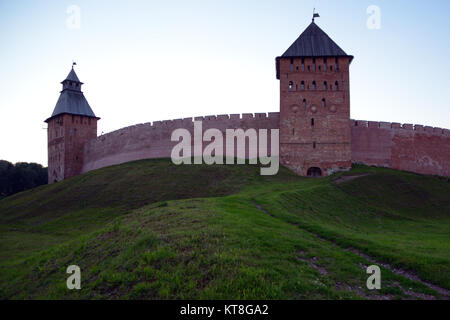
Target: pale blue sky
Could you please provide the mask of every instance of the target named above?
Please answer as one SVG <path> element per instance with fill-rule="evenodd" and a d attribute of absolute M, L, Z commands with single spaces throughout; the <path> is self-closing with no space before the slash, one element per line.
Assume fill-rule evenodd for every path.
<path fill-rule="evenodd" d="M 77 62 L 76 73 L 85 84 L 83 90 L 95 113 L 100 117 L 99 133 L 112 131 L 131 124 L 194 116 L 233 113 L 273 112 L 279 111 L 279 85 L 275 75 L 274 59 L 285 51 L 310 22 L 314 5 L 321 16 L 316 22 L 326 32 L 348 53 L 355 56 L 351 69 L 351 117 L 356 119 L 421 124 L 450 129 L 450 91 L 448 79 L 450 72 L 449 1 L 366 0 L 313 0 L 281 1 L 272 0 L 182 1 L 91 1 L 8 1 L 0 0 L 0 158 L 12 161 L 32 161 L 47 164 L 46 132 L 44 120 L 49 117 L 57 101 L 62 81 L 70 70 L 72 59 Z M 381 30 L 369 30 L 365 24 L 369 16 L 366 11 L 371 4 L 381 8 Z M 69 15 L 66 11 L 71 4 L 81 8 L 80 29 L 69 29 L 66 24 Z"/>

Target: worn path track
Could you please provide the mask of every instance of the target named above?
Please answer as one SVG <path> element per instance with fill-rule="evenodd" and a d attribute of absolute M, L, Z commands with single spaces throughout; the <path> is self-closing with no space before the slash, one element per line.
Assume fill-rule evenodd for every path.
<path fill-rule="evenodd" d="M 369 263 L 384 267 L 397 275 L 402 276 L 408 279 L 422 284 L 437 292 L 443 300 L 450 300 L 450 291 L 446 289 L 420 279 L 415 273 L 405 270 L 393 267 L 387 263 L 380 262 L 376 259 L 368 255 L 353 247 L 349 248 L 342 247 L 335 242 L 299 226 L 298 224 L 290 223 L 290 224 L 302 229 L 312 235 L 343 250 L 357 255 L 364 259 Z M 404 293 L 408 295 L 411 295 L 417 298 L 429 300 L 435 299 L 435 297 L 433 296 L 415 292 L 401 288 Z M 323 268 L 306 259 L 299 257 L 299 259 L 318 271 L 323 276 L 327 274 L 327 271 Z M 257 209 L 275 219 L 279 219 L 267 211 L 259 204 L 254 201 L 253 202 Z M 358 294 L 362 294 L 361 293 L 358 289 Z M 365 267 L 365 265 L 361 267 Z"/>

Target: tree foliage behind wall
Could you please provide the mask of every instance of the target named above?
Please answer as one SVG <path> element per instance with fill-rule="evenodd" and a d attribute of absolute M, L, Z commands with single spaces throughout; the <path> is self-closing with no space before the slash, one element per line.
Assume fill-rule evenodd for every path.
<path fill-rule="evenodd" d="M 7 161 L 0 160 L 0 199 L 7 196 L 44 184 L 48 183 L 47 168 L 42 167 L 42 165 L 34 163 L 16 163 L 15 165 Z"/>

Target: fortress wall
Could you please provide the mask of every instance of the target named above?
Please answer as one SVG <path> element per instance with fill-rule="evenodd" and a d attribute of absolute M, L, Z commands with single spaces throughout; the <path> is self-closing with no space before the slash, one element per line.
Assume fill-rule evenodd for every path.
<path fill-rule="evenodd" d="M 445 176 L 450 176 L 450 130 L 409 124 L 350 120 L 352 162 L 376 166 L 387 167 L 425 174 L 435 174 Z M 225 135 L 225 130 L 240 128 L 245 130 L 250 128 L 259 129 L 279 129 L 280 113 L 258 113 L 256 114 L 243 114 L 219 115 L 163 121 L 134 125 L 100 136 L 86 143 L 84 150 L 84 158 L 83 173 L 95 169 L 136 160 L 152 158 L 169 158 L 173 147 L 179 143 L 170 141 L 171 135 L 175 129 L 182 128 L 189 130 L 193 138 L 193 120 L 202 121 L 203 132 L 211 128 L 219 129 Z M 204 148 L 210 142 L 204 142 Z M 248 157 L 248 149 L 245 156 Z"/>
<path fill-rule="evenodd" d="M 190 118 L 162 121 L 158 121 L 126 127 L 113 132 L 102 135 L 97 138 L 86 143 L 84 150 L 84 158 L 83 173 L 91 170 L 136 160 L 152 158 L 170 158 L 173 147 L 180 142 L 171 142 L 171 136 L 172 132 L 177 129 L 182 128 L 189 130 L 194 139 L 193 132 L 194 124 L 193 120 L 202 121 L 203 132 L 209 129 L 214 128 L 220 130 L 225 135 L 225 130 L 241 128 L 245 130 L 250 128 L 257 129 L 279 129 L 279 113 L 257 113 L 255 114 L 248 114 L 214 115 L 202 117 Z M 209 142 L 204 142 L 203 147 L 209 144 Z M 248 150 L 246 150 L 246 157 L 248 157 Z M 267 148 L 270 150 L 270 143 Z M 226 147 L 224 142 L 224 151 Z"/>
<path fill-rule="evenodd" d="M 430 127 L 426 127 L 419 125 L 379 122 L 372 122 L 351 120 L 352 148 L 352 162 L 370 165 L 387 167 L 424 174 L 433 174 L 445 176 L 450 176 L 450 130 Z"/>

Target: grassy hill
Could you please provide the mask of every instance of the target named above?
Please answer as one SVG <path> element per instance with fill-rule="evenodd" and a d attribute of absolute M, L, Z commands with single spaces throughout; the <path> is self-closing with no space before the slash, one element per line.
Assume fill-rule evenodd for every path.
<path fill-rule="evenodd" d="M 142 299 L 299 299 L 448 299 L 450 286 L 450 182 L 444 178 L 422 176 L 393 170 L 355 166 L 352 171 L 321 179 L 309 179 L 296 176 L 284 168 L 274 177 L 259 176 L 259 166 L 244 165 L 226 166 L 174 166 L 168 159 L 139 161 L 101 169 L 51 185 L 43 186 L 0 200 L 0 298 L 17 299 L 29 298 L 94 299 L 117 298 Z M 366 290 L 366 266 L 380 264 L 382 272 L 382 289 L 377 291 Z M 82 290 L 66 289 L 66 267 L 73 264 L 81 266 Z"/>

